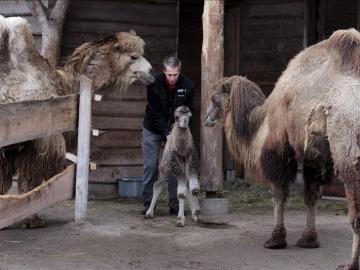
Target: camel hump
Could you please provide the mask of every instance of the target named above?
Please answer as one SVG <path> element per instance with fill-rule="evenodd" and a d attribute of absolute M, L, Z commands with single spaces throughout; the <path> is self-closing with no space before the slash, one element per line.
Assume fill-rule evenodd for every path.
<path fill-rule="evenodd" d="M 336 66 L 342 70 L 349 71 L 360 75 L 360 63 L 359 59 L 360 55 L 360 33 L 356 29 L 352 28 L 347 30 L 339 30 L 334 32 L 330 37 L 328 41 L 329 50 L 332 60 L 332 64 Z"/>

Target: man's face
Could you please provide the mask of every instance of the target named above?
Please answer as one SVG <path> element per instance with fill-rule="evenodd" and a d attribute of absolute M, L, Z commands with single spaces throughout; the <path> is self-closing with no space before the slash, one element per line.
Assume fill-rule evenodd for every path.
<path fill-rule="evenodd" d="M 174 68 L 166 66 L 164 68 L 164 73 L 166 77 L 167 84 L 171 87 L 174 87 L 176 83 L 178 80 L 180 73 L 180 67 L 176 67 Z"/>

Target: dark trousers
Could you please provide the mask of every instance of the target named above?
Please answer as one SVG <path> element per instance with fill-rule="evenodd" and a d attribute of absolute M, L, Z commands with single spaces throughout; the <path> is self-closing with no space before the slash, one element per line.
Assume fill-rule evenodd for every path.
<path fill-rule="evenodd" d="M 161 136 L 150 131 L 143 127 L 142 132 L 142 147 L 144 162 L 144 174 L 143 176 L 145 184 L 143 192 L 143 198 L 144 206 L 146 207 L 150 205 L 153 194 L 153 186 L 155 181 L 157 181 L 159 173 L 159 158 L 161 142 Z M 177 192 L 177 182 L 175 177 L 171 177 L 166 181 L 168 181 L 169 203 L 169 208 L 178 207 Z"/>

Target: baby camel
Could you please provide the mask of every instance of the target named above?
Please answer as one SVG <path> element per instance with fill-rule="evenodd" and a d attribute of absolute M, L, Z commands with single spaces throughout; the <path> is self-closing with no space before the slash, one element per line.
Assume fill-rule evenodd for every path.
<path fill-rule="evenodd" d="M 159 178 L 155 183 L 153 189 L 153 197 L 149 208 L 146 214 L 146 218 L 152 218 L 154 215 L 154 209 L 158 198 L 161 192 L 167 183 L 167 179 L 172 176 L 176 177 L 178 185 L 177 190 L 177 195 L 179 202 L 179 208 L 177 226 L 185 226 L 185 219 L 184 210 L 185 198 L 188 199 L 191 209 L 193 221 L 199 222 L 200 207 L 198 201 L 198 196 L 200 189 L 198 178 L 199 172 L 199 160 L 190 130 L 189 126 L 190 118 L 192 115 L 188 107 L 184 106 L 180 106 L 175 111 L 174 115 L 175 119 L 175 123 L 170 134 L 167 138 L 167 142 L 164 151 L 159 168 Z"/>

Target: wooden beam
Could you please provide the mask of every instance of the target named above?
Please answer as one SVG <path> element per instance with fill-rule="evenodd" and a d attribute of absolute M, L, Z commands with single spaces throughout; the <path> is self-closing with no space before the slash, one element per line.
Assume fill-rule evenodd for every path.
<path fill-rule="evenodd" d="M 86 219 L 87 213 L 88 191 L 89 165 L 90 140 L 91 118 L 91 110 L 92 88 L 92 82 L 89 78 L 84 75 L 80 75 L 80 93 L 79 116 L 78 139 L 78 144 L 77 153 L 78 157 L 77 161 L 76 182 L 75 212 L 75 222 L 79 223 Z"/>
<path fill-rule="evenodd" d="M 203 40 L 201 60 L 201 119 L 203 124 L 206 111 L 207 105 L 212 94 L 212 85 L 223 76 L 224 64 L 223 31 L 224 9 L 224 0 L 213 0 L 215 1 L 206 0 L 204 3 L 204 9 L 202 17 L 203 23 Z M 201 175 L 201 186 L 202 190 L 209 192 L 219 191 L 223 189 L 223 131 L 220 125 L 216 127 L 208 128 L 201 125 L 200 135 Z"/>
<path fill-rule="evenodd" d="M 77 122 L 78 99 L 76 95 L 70 95 L 68 96 L 60 97 L 44 100 L 27 101 L 4 104 L 0 104 L 0 147 L 25 141 L 48 136 L 52 134 L 75 130 Z"/>
<path fill-rule="evenodd" d="M 20 195 L 6 195 L 0 196 L 0 229 L 4 228 L 22 220 L 25 218 L 62 201 L 73 198 L 74 192 L 74 180 L 75 166 L 70 164 L 64 171 L 45 182 L 31 191 Z"/>

